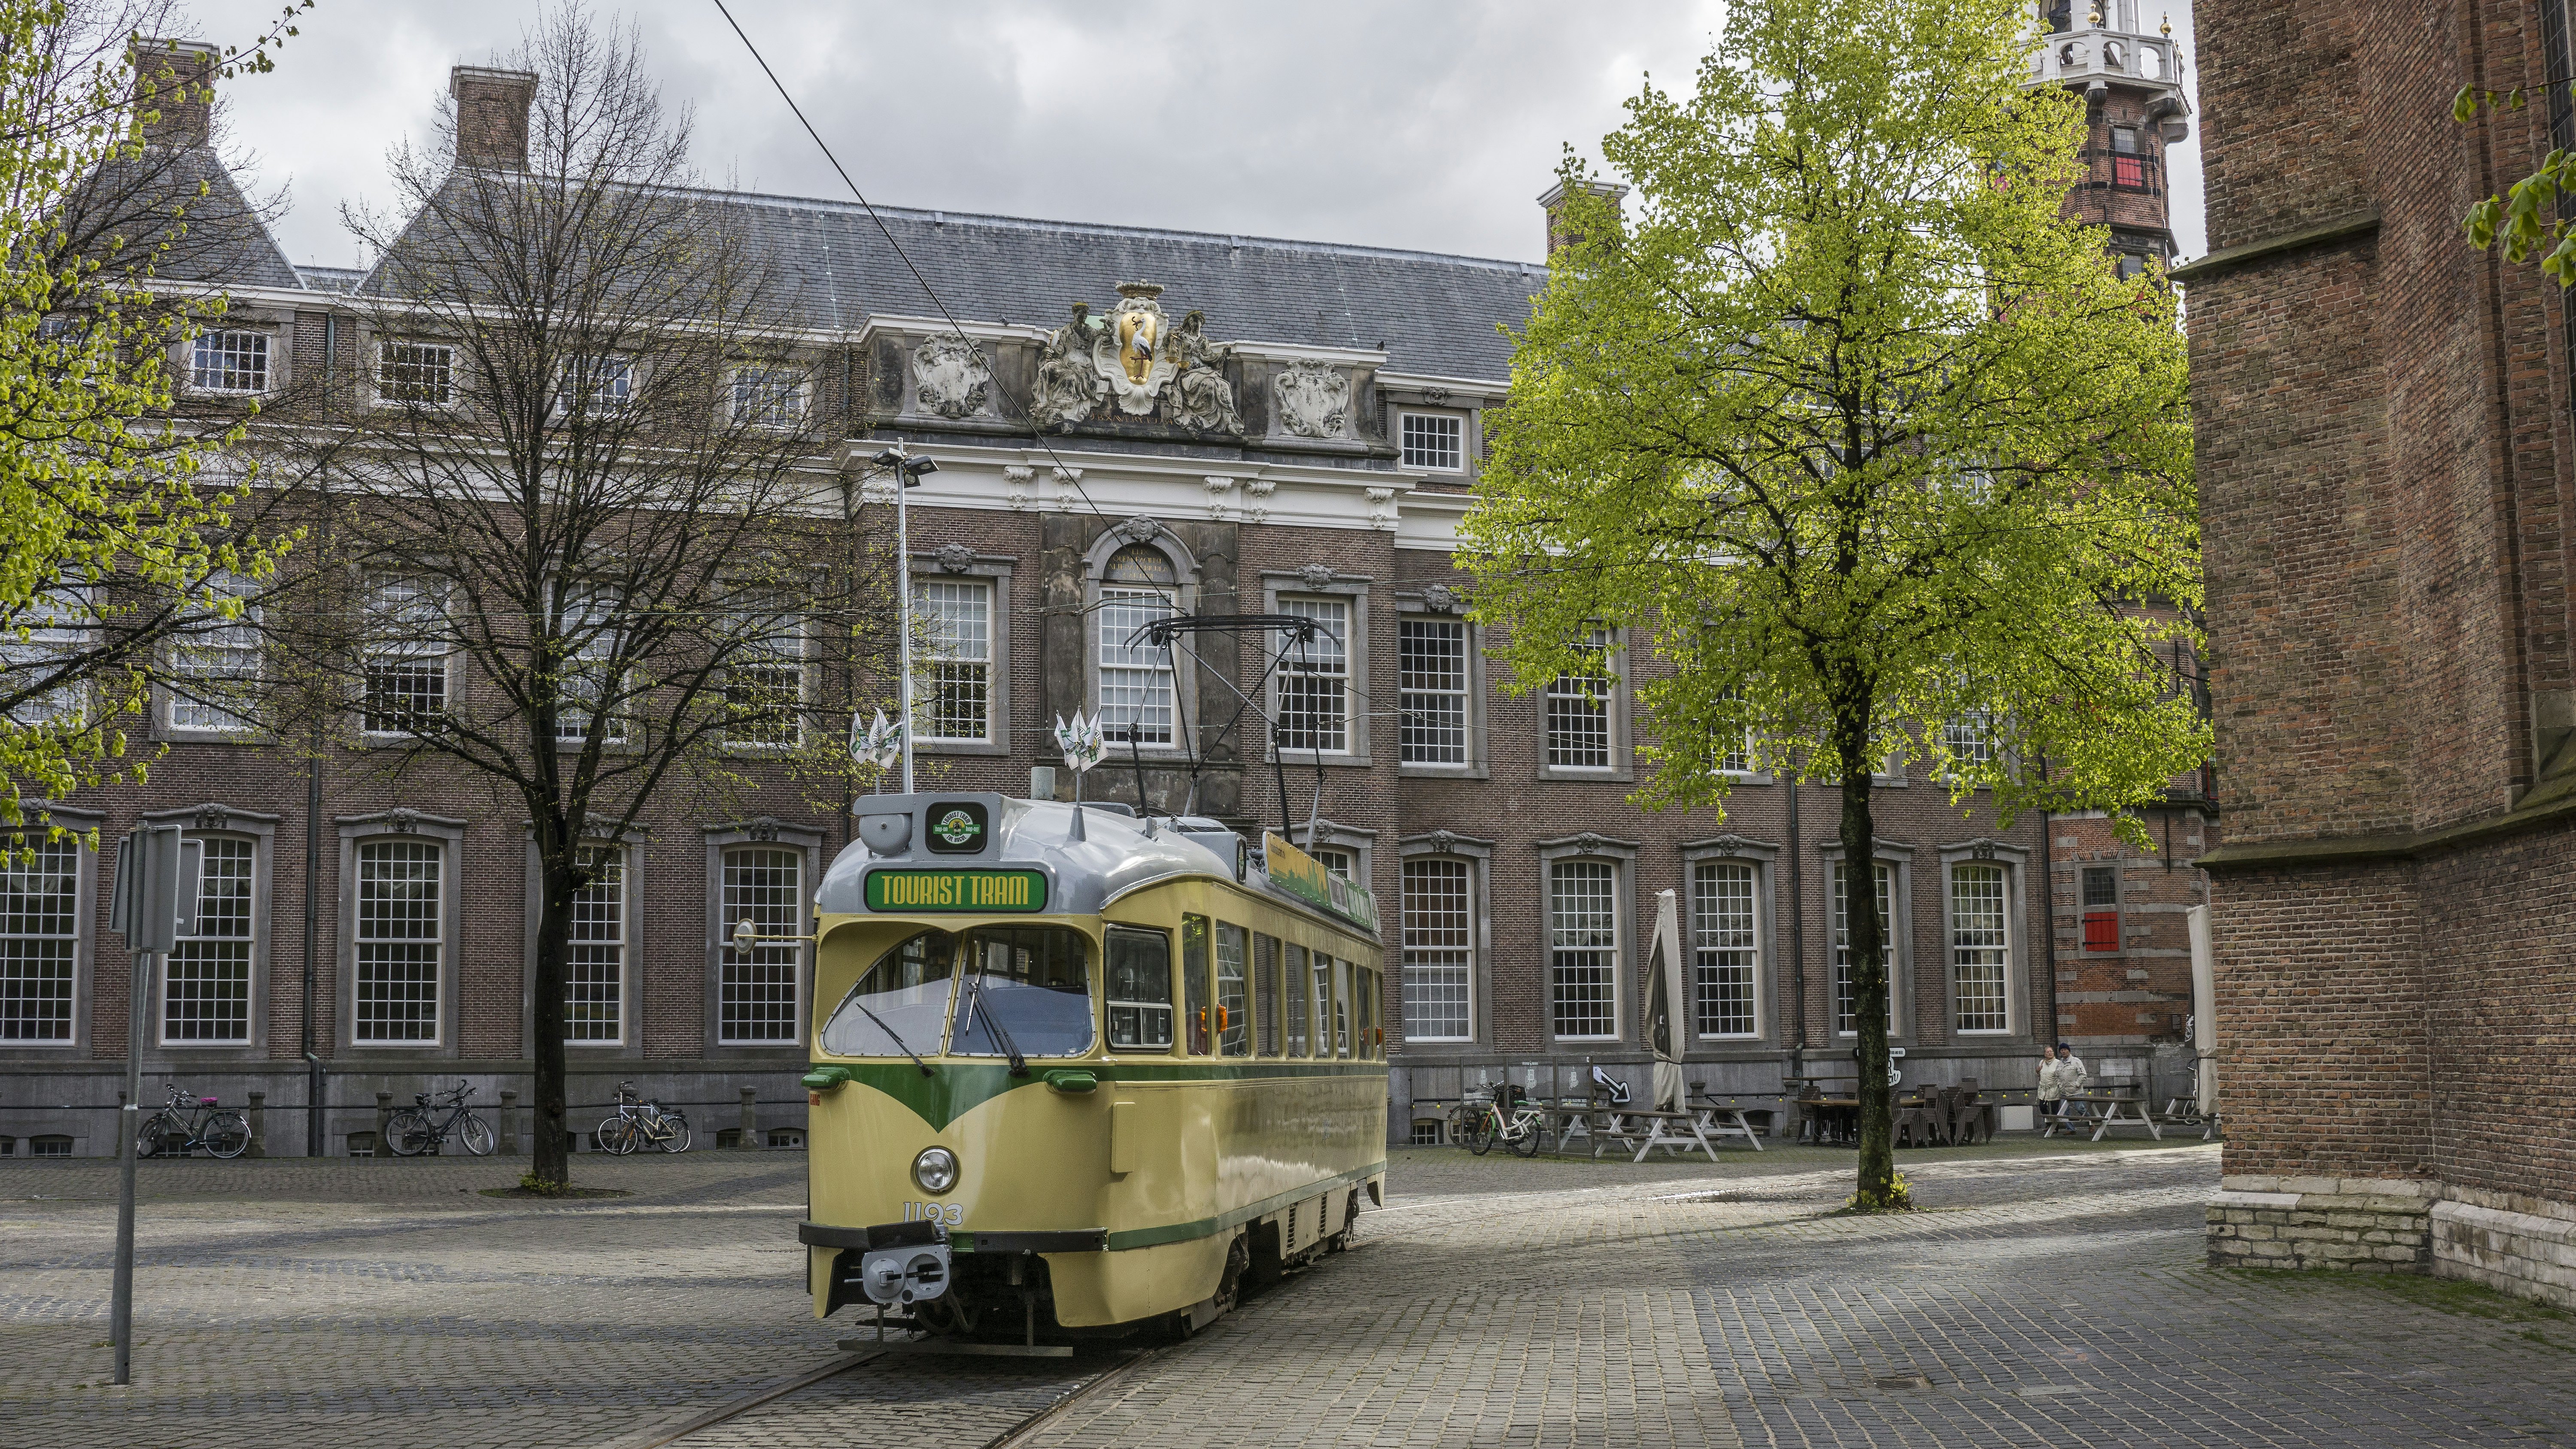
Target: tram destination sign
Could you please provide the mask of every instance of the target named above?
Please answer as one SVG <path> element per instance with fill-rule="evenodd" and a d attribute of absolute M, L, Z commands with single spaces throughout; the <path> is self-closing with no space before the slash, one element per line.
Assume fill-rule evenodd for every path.
<path fill-rule="evenodd" d="M 1048 882 L 1044 873 L 1034 869 L 877 870 L 870 873 L 866 882 L 866 899 L 869 910 L 900 912 L 1039 912 L 1048 905 Z"/>

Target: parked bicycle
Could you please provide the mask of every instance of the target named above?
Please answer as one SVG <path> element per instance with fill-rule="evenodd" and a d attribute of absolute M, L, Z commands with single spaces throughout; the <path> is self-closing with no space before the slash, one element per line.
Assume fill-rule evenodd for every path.
<path fill-rule="evenodd" d="M 594 1134 L 600 1150 L 618 1155 L 629 1155 L 648 1144 L 661 1152 L 687 1152 L 692 1140 L 691 1130 L 681 1109 L 663 1109 L 656 1103 L 638 1098 L 630 1081 L 619 1086 L 615 1113 L 601 1122 Z"/>
<path fill-rule="evenodd" d="M 241 1157 L 250 1143 L 250 1129 L 245 1115 L 239 1110 L 219 1108 L 216 1096 L 196 1097 L 180 1085 L 171 1084 L 164 1107 L 139 1125 L 134 1144 L 138 1158 L 165 1155 L 186 1156 L 201 1148 L 218 1159 Z"/>
<path fill-rule="evenodd" d="M 1508 1108 L 1490 1089 L 1470 1089 L 1461 1105 L 1458 1135 L 1474 1155 L 1485 1155 L 1498 1140 L 1524 1158 L 1534 1157 L 1545 1139 L 1548 1113 L 1514 1089 L 1510 1091 Z"/>
<path fill-rule="evenodd" d="M 472 1155 L 483 1156 L 494 1152 L 496 1141 L 492 1127 L 466 1105 L 471 1088 L 462 1079 L 456 1087 L 438 1095 L 434 1104 L 430 1092 L 416 1093 L 414 1106 L 391 1113 L 386 1125 L 387 1146 L 394 1156 L 409 1156 L 440 1152 L 447 1137 L 453 1134 Z"/>

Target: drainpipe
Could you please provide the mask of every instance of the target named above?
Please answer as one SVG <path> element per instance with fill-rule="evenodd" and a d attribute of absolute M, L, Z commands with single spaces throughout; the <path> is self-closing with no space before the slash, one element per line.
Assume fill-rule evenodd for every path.
<path fill-rule="evenodd" d="M 1803 942 L 1803 895 L 1797 767 L 1793 757 L 1787 771 L 1787 831 L 1792 952 L 1792 993 L 1795 1024 L 1790 1059 L 1793 1075 L 1803 1074 L 1803 1056 L 1807 1048 L 1806 965 Z"/>

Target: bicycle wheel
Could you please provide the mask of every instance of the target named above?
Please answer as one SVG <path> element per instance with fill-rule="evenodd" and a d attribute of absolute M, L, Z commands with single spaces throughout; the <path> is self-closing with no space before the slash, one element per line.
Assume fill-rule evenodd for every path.
<path fill-rule="evenodd" d="M 1544 1134 L 1543 1122 L 1535 1117 L 1522 1122 L 1522 1134 L 1509 1143 L 1514 1153 L 1523 1158 L 1534 1158 L 1543 1142 Z"/>
<path fill-rule="evenodd" d="M 616 1142 L 627 1130 L 626 1120 L 621 1116 L 612 1116 L 601 1121 L 594 1133 L 594 1138 L 599 1150 L 605 1153 L 617 1152 Z"/>
<path fill-rule="evenodd" d="M 664 1113 L 664 1124 L 670 1129 L 667 1135 L 657 1140 L 654 1145 L 661 1151 L 667 1153 L 678 1153 L 688 1151 L 692 1141 L 691 1129 L 682 1113 L 674 1111 Z"/>
<path fill-rule="evenodd" d="M 245 1114 L 237 1110 L 215 1112 L 209 1119 L 201 1140 L 210 1154 L 219 1159 L 239 1158 L 247 1149 L 250 1139 L 249 1125 Z"/>
<path fill-rule="evenodd" d="M 171 1140 L 183 1142 L 187 1139 L 184 1129 L 178 1127 L 166 1111 L 143 1121 L 138 1128 L 133 1146 L 137 1158 L 155 1157 L 163 1150 L 165 1133 L 174 1134 Z"/>
<path fill-rule="evenodd" d="M 644 1133 L 641 1124 L 633 1119 L 621 1119 L 613 1138 L 604 1144 L 611 1153 L 622 1156 L 634 1154 L 643 1145 Z"/>
<path fill-rule="evenodd" d="M 387 1120 L 384 1136 L 386 1149 L 394 1156 L 407 1157 L 419 1155 L 429 1149 L 438 1138 L 425 1115 L 414 1107 L 393 1112 Z"/>
<path fill-rule="evenodd" d="M 478 1156 L 490 1155 L 495 1150 L 496 1140 L 492 1128 L 485 1120 L 468 1111 L 459 1121 L 459 1136 L 462 1143 L 471 1154 Z"/>
<path fill-rule="evenodd" d="M 1466 1144 L 1473 1155 L 1486 1156 L 1494 1142 L 1492 1120 L 1489 1114 L 1481 1114 L 1468 1123 L 1465 1130 Z"/>

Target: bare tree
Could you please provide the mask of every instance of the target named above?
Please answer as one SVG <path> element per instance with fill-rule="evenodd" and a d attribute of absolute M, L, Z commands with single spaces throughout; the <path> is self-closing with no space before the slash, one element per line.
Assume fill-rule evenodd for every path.
<path fill-rule="evenodd" d="M 301 469 L 329 493 L 327 567 L 308 575 L 306 602 L 269 627 L 288 655 L 390 768 L 442 758 L 478 774 L 528 813 L 540 880 L 532 1009 L 536 1129 L 531 1189 L 557 1190 L 567 1181 L 566 985 L 576 894 L 616 864 L 600 844 L 624 841 L 677 786 L 727 791 L 823 735 L 802 641 L 810 630 L 844 640 L 878 638 L 849 550 L 848 501 L 823 452 L 809 339 L 739 205 L 689 172 L 689 118 L 663 108 L 632 32 L 605 32 L 577 10 L 543 18 L 508 62 L 534 85 L 524 168 L 479 148 L 512 116 L 448 106 L 440 151 L 397 150 L 390 167 L 404 215 L 398 223 L 352 214 L 351 226 L 381 259 L 357 298 L 367 333 L 354 422 L 332 435 L 327 458 Z"/>

